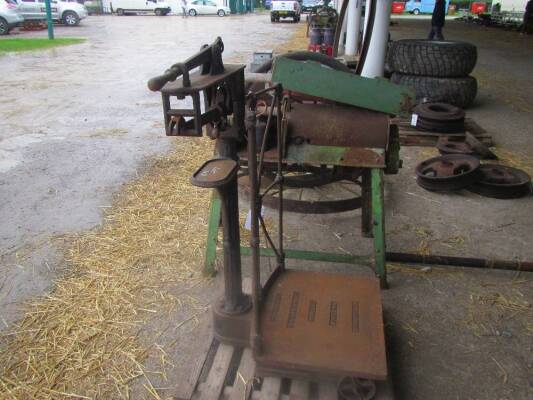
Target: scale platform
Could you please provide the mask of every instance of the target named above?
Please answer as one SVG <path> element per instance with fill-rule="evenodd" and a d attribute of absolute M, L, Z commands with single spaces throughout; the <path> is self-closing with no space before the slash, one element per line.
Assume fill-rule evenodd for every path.
<path fill-rule="evenodd" d="M 344 376 L 352 376 L 374 380 L 387 380 L 387 368 L 382 309 L 379 281 L 376 277 L 358 276 L 319 272 L 286 270 L 277 277 L 270 287 L 264 301 L 260 318 L 262 341 L 262 353 L 256 356 L 258 373 L 267 375 L 271 374 L 310 379 L 338 378 Z"/>

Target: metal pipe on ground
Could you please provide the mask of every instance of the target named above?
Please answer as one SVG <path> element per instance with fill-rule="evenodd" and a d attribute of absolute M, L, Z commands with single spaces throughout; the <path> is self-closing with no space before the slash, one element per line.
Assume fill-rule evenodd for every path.
<path fill-rule="evenodd" d="M 433 265 L 451 266 L 477 268 L 488 269 L 495 269 L 519 271 L 533 272 L 533 262 L 529 261 L 511 260 L 488 259 L 460 257 L 433 255 L 425 255 L 409 253 L 393 252 L 386 252 L 386 261 L 390 262 Z"/>

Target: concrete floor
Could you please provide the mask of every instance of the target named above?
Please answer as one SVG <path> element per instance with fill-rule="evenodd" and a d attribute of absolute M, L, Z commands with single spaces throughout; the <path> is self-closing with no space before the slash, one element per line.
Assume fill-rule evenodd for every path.
<path fill-rule="evenodd" d="M 56 249 L 48 244 L 51 237 L 92 227 L 100 222 L 101 208 L 109 205 L 112 195 L 141 169 L 145 157 L 168 149 L 169 140 L 162 135 L 158 97 L 145 90 L 145 81 L 156 72 L 197 50 L 199 43 L 210 42 L 216 34 L 224 37 L 227 56 L 241 54 L 280 43 L 294 27 L 290 24 L 271 25 L 266 16 L 229 17 L 240 25 L 238 33 L 226 19 L 210 18 L 181 20 L 178 16 L 159 19 L 152 17 L 91 17 L 75 30 L 57 29 L 71 36 L 89 36 L 87 44 L 44 52 L 1 57 L 0 66 L 3 72 L 0 129 L 2 133 L 0 175 L 0 252 L 3 266 L 0 299 L 2 318 L 8 323 L 17 316 L 13 303 L 44 292 L 55 275 L 54 265 L 60 265 Z M 400 399 L 527 399 L 533 398 L 533 282 L 527 274 L 459 269 L 432 269 L 428 272 L 391 266 L 390 287 L 383 296 L 392 373 Z M 386 194 L 388 246 L 391 251 L 410 251 L 430 248 L 436 254 L 533 259 L 532 241 L 533 203 L 530 198 L 510 201 L 490 200 L 466 192 L 450 195 L 428 193 L 417 186 L 412 173 L 416 163 L 433 153 L 428 149 L 406 148 L 401 151 L 405 166 L 399 175 L 387 177 Z M 480 81 L 479 99 L 468 113 L 491 133 L 498 145 L 527 160 L 532 152 L 532 88 L 533 41 L 515 34 L 449 21 L 444 32 L 448 38 L 472 41 L 478 46 L 479 60 L 474 74 Z M 329 251 L 368 252 L 372 244 L 359 236 L 359 211 L 317 218 L 287 215 L 288 246 L 295 248 L 316 248 Z M 426 36 L 428 21 L 402 20 L 392 27 L 392 39 Z M 305 264 L 308 269 L 326 266 Z M 349 267 L 338 265 L 332 269 L 345 270 Z M 290 266 L 305 266 L 291 261 Z"/>

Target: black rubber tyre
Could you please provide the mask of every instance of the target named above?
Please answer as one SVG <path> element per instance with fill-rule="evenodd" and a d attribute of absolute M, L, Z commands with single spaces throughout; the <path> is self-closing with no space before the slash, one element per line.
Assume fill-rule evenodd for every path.
<path fill-rule="evenodd" d="M 7 35 L 9 32 L 9 26 L 7 22 L 4 18 L 0 17 L 0 35 Z"/>
<path fill-rule="evenodd" d="M 472 105 L 477 93 L 477 82 L 475 78 L 470 76 L 462 78 L 440 78 L 400 74 L 395 72 L 391 77 L 391 82 L 409 87 L 415 92 L 417 101 L 432 102 L 439 102 L 448 103 L 462 108 L 466 108 Z"/>
<path fill-rule="evenodd" d="M 217 13 L 218 16 L 220 17 L 224 17 L 226 15 L 224 10 L 219 10 Z"/>
<path fill-rule="evenodd" d="M 195 9 L 190 9 L 188 12 L 189 15 L 193 17 L 194 17 L 198 14 L 197 13 Z"/>
<path fill-rule="evenodd" d="M 469 43 L 454 41 L 437 41 L 410 39 L 395 41 L 392 45 L 390 51 L 390 60 L 393 71 L 405 74 L 439 77 L 461 77 L 468 76 L 472 71 L 475 66 L 477 59 L 477 50 L 475 46 Z"/>
<path fill-rule="evenodd" d="M 155 9 L 155 12 L 154 12 L 156 16 L 163 16 L 164 14 L 163 10 L 161 9 Z"/>
<path fill-rule="evenodd" d="M 124 14 L 124 10 L 120 8 L 116 10 L 117 17 L 118 16 L 123 16 Z"/>

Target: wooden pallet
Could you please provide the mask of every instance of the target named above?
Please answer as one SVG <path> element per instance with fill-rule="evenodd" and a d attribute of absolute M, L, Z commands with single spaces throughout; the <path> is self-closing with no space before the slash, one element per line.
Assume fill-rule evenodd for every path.
<path fill-rule="evenodd" d="M 197 388 L 191 400 L 338 400 L 335 382 L 313 382 L 301 379 L 293 379 L 277 377 L 255 377 L 255 364 L 250 348 L 243 349 L 213 341 L 211 349 L 199 379 Z M 378 385 L 375 400 L 393 400 L 392 384 L 388 381 Z"/>
<path fill-rule="evenodd" d="M 391 122 L 399 126 L 400 144 L 403 146 L 418 146 L 435 147 L 440 136 L 448 136 L 453 139 L 459 141 L 463 141 L 465 138 L 465 133 L 451 134 L 426 131 L 422 131 L 412 126 L 410 119 L 404 118 L 394 118 Z M 491 147 L 494 145 L 492 137 L 485 129 L 480 126 L 471 118 L 465 118 L 465 131 L 471 134 L 486 146 Z"/>

